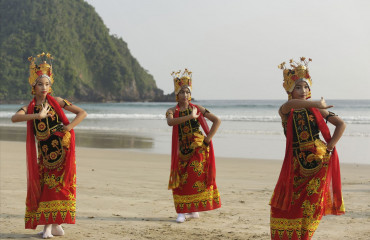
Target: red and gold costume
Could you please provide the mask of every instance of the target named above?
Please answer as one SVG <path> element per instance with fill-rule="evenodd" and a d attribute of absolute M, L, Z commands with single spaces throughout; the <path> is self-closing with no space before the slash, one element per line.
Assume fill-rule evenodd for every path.
<path fill-rule="evenodd" d="M 65 132 L 62 125 L 68 125 L 69 121 L 59 104 L 53 97 L 48 94 L 47 101 L 50 106 L 49 113 L 51 116 L 41 120 L 35 119 L 27 122 L 27 140 L 26 144 L 27 164 L 27 192 L 25 222 L 25 228 L 34 229 L 39 225 L 68 223 L 72 224 L 75 223 L 76 200 L 76 174 L 75 151 L 75 138 L 74 131 Z M 31 75 L 29 81 L 32 87 L 37 80 L 37 76 L 45 74 L 51 76 L 50 65 L 45 67 L 50 72 L 41 71 L 39 66 L 35 65 L 32 61 L 30 70 L 38 74 Z M 35 105 L 35 98 L 28 104 L 27 114 L 32 114 L 37 113 L 42 109 L 43 105 Z M 64 100 L 65 105 L 71 105 L 68 101 Z M 37 140 L 37 148 L 36 145 L 35 136 Z"/>
<path fill-rule="evenodd" d="M 283 122 L 284 129 L 286 134 L 286 151 L 284 161 L 277 184 L 270 202 L 271 208 L 270 229 L 271 227 L 271 239 L 284 240 L 311 239 L 320 222 L 323 215 L 339 215 L 344 214 L 345 210 L 342 198 L 339 159 L 335 148 L 331 154 L 326 151 L 326 144 L 319 137 L 320 131 L 326 142 L 331 140 L 330 132 L 319 110 L 315 108 L 306 109 L 292 110 L 289 114 L 287 122 Z"/>
<path fill-rule="evenodd" d="M 207 147 L 203 142 L 204 137 L 199 127 L 202 127 L 206 135 L 210 131 L 203 115 L 198 109 L 199 117 L 182 123 L 178 125 L 173 126 L 172 139 L 171 166 L 171 171 L 169 183 L 169 189 L 172 189 L 173 193 L 174 202 L 177 213 L 187 213 L 205 211 L 216 209 L 221 207 L 220 195 L 218 191 L 215 179 L 216 172 L 215 167 L 215 160 L 212 141 Z M 182 117 L 191 114 L 193 107 L 199 108 L 195 105 L 189 103 L 189 108 L 182 112 L 177 104 L 174 114 L 174 118 Z M 189 82 L 183 79 L 180 81 L 175 79 L 175 85 L 180 82 L 189 86 Z"/>

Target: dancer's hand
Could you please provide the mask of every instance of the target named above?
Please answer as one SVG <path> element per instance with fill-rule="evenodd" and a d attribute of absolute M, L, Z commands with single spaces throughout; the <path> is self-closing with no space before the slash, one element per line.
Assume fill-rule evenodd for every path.
<path fill-rule="evenodd" d="M 334 107 L 333 105 L 327 105 L 325 100 L 322 96 L 321 99 L 318 104 L 318 108 L 321 109 L 326 109 Z"/>
<path fill-rule="evenodd" d="M 65 132 L 69 132 L 71 129 L 67 126 L 69 125 L 63 125 L 63 129 Z"/>
<path fill-rule="evenodd" d="M 335 146 L 332 146 L 331 142 L 330 141 L 327 145 L 327 152 L 331 153 L 334 149 Z"/>
<path fill-rule="evenodd" d="M 198 113 L 198 109 L 195 107 L 193 107 L 192 112 L 192 118 L 195 119 L 199 117 L 200 115 L 200 113 Z"/>
<path fill-rule="evenodd" d="M 51 114 L 49 113 L 50 107 L 51 106 L 46 103 L 42 108 L 38 115 L 38 119 L 43 119 L 49 117 L 51 117 Z"/>
<path fill-rule="evenodd" d="M 208 139 L 208 137 L 205 137 L 203 141 L 204 144 L 208 147 L 211 141 L 211 140 Z"/>

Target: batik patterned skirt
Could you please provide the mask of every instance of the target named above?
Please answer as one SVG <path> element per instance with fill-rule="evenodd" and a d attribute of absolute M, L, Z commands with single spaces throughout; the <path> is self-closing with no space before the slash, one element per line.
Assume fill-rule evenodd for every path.
<path fill-rule="evenodd" d="M 177 213 L 187 213 L 205 211 L 216 209 L 221 207 L 220 195 L 216 184 L 208 186 L 206 181 L 208 165 L 207 163 L 209 147 L 203 145 L 194 149 L 191 155 L 184 155 L 180 154 L 179 165 L 180 184 L 178 188 L 173 189 L 173 195 L 175 207 Z"/>
<path fill-rule="evenodd" d="M 39 174 L 41 189 L 41 195 L 38 208 L 36 211 L 30 211 L 26 206 L 25 221 L 25 227 L 31 229 L 35 229 L 37 225 L 56 224 L 60 224 L 64 223 L 75 224 L 76 199 L 76 175 L 73 173 L 73 180 L 66 186 L 64 176 L 65 176 L 66 156 L 69 150 L 66 147 L 62 146 L 62 138 L 56 135 L 51 135 L 47 141 L 39 141 L 38 146 Z M 70 171 L 76 172 L 76 168 L 75 159 L 70 159 Z"/>

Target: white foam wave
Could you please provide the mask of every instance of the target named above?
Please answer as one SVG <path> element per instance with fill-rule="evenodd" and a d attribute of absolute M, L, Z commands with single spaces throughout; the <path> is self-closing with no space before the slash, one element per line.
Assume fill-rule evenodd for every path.
<path fill-rule="evenodd" d="M 103 113 L 105 114 L 91 113 L 93 114 L 88 114 L 87 118 L 90 119 L 134 119 L 153 120 L 158 120 L 165 119 L 165 116 L 162 114 L 141 114 L 137 113 L 133 114 L 117 113 Z M 73 115 L 67 114 L 67 117 L 73 117 Z"/>
<path fill-rule="evenodd" d="M 115 119 L 148 120 L 165 120 L 165 114 L 145 113 L 146 114 L 140 113 L 88 113 L 87 119 L 93 120 L 95 119 L 99 120 L 100 119 Z M 222 121 L 233 121 L 256 122 L 280 122 L 281 120 L 279 116 L 275 115 L 265 115 L 267 116 L 259 115 L 218 115 Z M 344 121 L 349 124 L 370 124 L 370 116 L 363 116 L 340 116 Z M 0 119 L 10 119 L 14 112 L 0 111 Z M 75 114 L 67 113 L 67 117 L 71 119 L 74 118 Z"/>

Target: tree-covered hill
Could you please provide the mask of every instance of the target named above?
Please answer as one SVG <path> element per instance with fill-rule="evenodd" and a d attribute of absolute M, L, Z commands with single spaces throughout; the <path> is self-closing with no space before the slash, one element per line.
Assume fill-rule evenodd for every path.
<path fill-rule="evenodd" d="M 55 81 L 53 87 L 54 95 L 61 96 L 72 100 L 101 102 L 106 101 L 136 101 L 160 99 L 163 97 L 163 91 L 157 88 L 155 81 L 147 71 L 141 67 L 137 60 L 131 55 L 126 43 L 122 39 L 110 34 L 108 29 L 93 7 L 82 0 L 0 0 L 0 102 L 6 102 L 29 99 L 31 98 L 31 90 L 28 83 L 29 67 L 28 57 L 44 52 L 49 52 L 54 56 L 53 71 Z"/>

